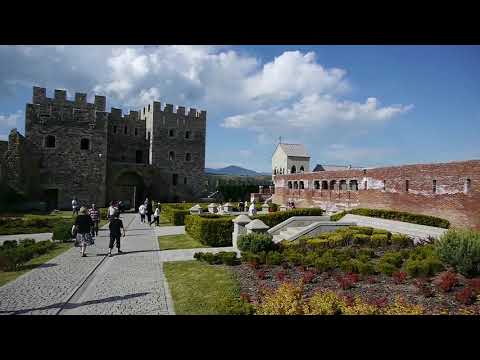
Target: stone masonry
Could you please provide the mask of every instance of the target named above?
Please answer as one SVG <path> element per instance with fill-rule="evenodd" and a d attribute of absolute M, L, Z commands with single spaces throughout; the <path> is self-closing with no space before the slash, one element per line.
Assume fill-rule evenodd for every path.
<path fill-rule="evenodd" d="M 72 197 L 77 197 L 82 205 L 88 205 L 94 202 L 103 207 L 111 200 L 129 200 L 137 204 L 147 196 L 160 201 L 175 200 L 189 200 L 199 196 L 204 176 L 206 124 L 206 111 L 197 112 L 195 108 L 186 112 L 184 107 L 180 106 L 175 111 L 172 104 L 166 104 L 162 110 L 161 102 L 153 102 L 141 110 L 124 115 L 120 109 L 112 108 L 110 112 L 106 112 L 106 97 L 95 95 L 93 104 L 88 102 L 86 94 L 76 92 L 74 100 L 68 100 L 65 90 L 55 90 L 53 99 L 46 96 L 46 88 L 34 87 L 32 103 L 26 104 L 25 137 L 13 129 L 10 136 L 7 151 L 0 152 L 3 180 L 14 189 L 39 200 L 47 201 L 51 208 L 70 209 Z"/>
<path fill-rule="evenodd" d="M 480 160 L 432 164 L 421 164 L 358 170 L 328 171 L 312 172 L 300 174 L 278 175 L 274 177 L 275 191 L 273 202 L 284 205 L 288 201 L 294 201 L 297 207 L 320 207 L 328 210 L 335 211 L 360 207 L 367 208 L 379 208 L 396 210 L 435 216 L 448 219 L 454 226 L 469 226 L 480 230 Z"/>

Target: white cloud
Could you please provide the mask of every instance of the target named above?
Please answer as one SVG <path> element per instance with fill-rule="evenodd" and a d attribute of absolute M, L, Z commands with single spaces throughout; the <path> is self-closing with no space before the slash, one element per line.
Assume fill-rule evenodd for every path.
<path fill-rule="evenodd" d="M 22 118 L 23 112 L 20 110 L 15 113 L 6 115 L 0 115 L 0 127 L 7 128 L 12 128 L 17 127 L 18 123 L 19 125 L 19 120 Z"/>
<path fill-rule="evenodd" d="M 339 162 L 339 165 L 346 164 L 351 164 L 355 166 L 364 166 L 366 160 L 370 163 L 375 162 L 384 162 L 386 158 L 395 154 L 397 150 L 392 148 L 376 147 L 359 147 L 342 144 L 337 144 L 335 143 L 328 146 L 326 150 L 322 152 L 323 158 Z"/>

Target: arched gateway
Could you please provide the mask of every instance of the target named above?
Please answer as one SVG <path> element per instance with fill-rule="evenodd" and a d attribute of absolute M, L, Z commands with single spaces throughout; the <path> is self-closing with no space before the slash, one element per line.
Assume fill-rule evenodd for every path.
<path fill-rule="evenodd" d="M 110 200 L 119 201 L 129 201 L 131 205 L 137 209 L 140 204 L 144 201 L 146 193 L 146 189 L 144 181 L 141 175 L 134 171 L 126 171 L 119 174 L 115 180 L 113 184 L 113 188 L 110 196 Z"/>

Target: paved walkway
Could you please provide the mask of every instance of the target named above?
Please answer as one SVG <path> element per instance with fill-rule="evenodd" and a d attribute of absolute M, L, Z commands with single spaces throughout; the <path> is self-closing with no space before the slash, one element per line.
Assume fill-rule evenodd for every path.
<path fill-rule="evenodd" d="M 420 239 L 427 239 L 429 235 L 434 238 L 437 238 L 448 230 L 446 229 L 429 226 L 413 224 L 404 222 L 370 217 L 350 214 L 347 214 L 337 222 L 353 222 L 360 226 L 368 226 L 389 231 L 393 233 L 399 233 L 409 235 L 417 241 Z"/>
<path fill-rule="evenodd" d="M 26 234 L 6 235 L 1 235 L 0 238 L 0 244 L 3 244 L 4 241 L 9 240 L 33 239 L 36 241 L 51 240 L 53 234 L 51 233 L 40 233 L 36 234 Z"/>

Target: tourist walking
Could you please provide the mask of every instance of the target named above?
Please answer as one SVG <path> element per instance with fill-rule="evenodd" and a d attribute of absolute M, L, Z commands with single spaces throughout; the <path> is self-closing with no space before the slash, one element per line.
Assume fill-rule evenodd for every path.
<path fill-rule="evenodd" d="M 144 204 L 141 204 L 139 207 L 139 213 L 141 218 L 141 222 L 144 223 L 145 221 L 146 208 Z"/>
<path fill-rule="evenodd" d="M 107 211 L 107 216 L 109 221 L 111 221 L 114 217 L 115 213 L 117 213 L 117 209 L 115 208 L 113 200 L 112 202 L 111 200 L 110 205 Z"/>
<path fill-rule="evenodd" d="M 153 221 L 152 221 L 149 223 L 150 225 L 155 222 L 157 227 L 158 226 L 159 226 L 160 209 L 158 205 L 157 205 L 154 213 L 154 217 Z"/>
<path fill-rule="evenodd" d="M 78 201 L 76 197 L 74 197 L 72 201 L 72 216 L 78 215 L 79 209 L 78 204 L 79 206 Z"/>
<path fill-rule="evenodd" d="M 146 204 L 147 214 L 146 212 L 148 221 L 150 224 L 152 221 L 152 219 L 151 218 L 153 213 L 153 209 L 151 201 L 148 201 L 148 197 L 147 199 L 148 203 Z"/>
<path fill-rule="evenodd" d="M 250 204 L 249 209 L 249 216 L 255 216 L 257 212 L 256 213 L 255 201 L 254 201 Z"/>
<path fill-rule="evenodd" d="M 244 204 L 241 200 L 239 203 L 239 211 L 242 212 L 244 211 Z"/>
<path fill-rule="evenodd" d="M 123 232 L 123 237 L 125 237 L 125 231 L 122 220 L 119 219 L 120 214 L 118 213 L 119 212 L 115 213 L 114 218 L 110 221 L 109 228 L 110 232 L 110 236 L 109 251 L 108 256 L 111 257 L 112 255 L 112 250 L 115 244 L 116 244 L 118 254 L 123 253 L 120 249 L 120 245 L 121 229 Z"/>
<path fill-rule="evenodd" d="M 249 211 L 249 205 L 247 200 L 246 199 L 244 207 L 244 211 Z"/>
<path fill-rule="evenodd" d="M 91 231 L 91 235 L 94 236 L 98 236 L 99 227 L 100 217 L 100 211 L 97 209 L 95 204 L 92 204 L 91 210 L 90 208 L 88 211 L 88 213 L 92 220 L 93 224 Z"/>
<path fill-rule="evenodd" d="M 93 223 L 91 217 L 87 213 L 87 209 L 84 207 L 80 207 L 79 214 L 76 218 L 75 223 L 75 229 L 77 233 L 76 237 L 75 246 L 77 247 L 81 247 L 81 253 L 82 257 L 86 257 L 86 247 L 95 244 L 91 235 L 91 230 Z"/>

